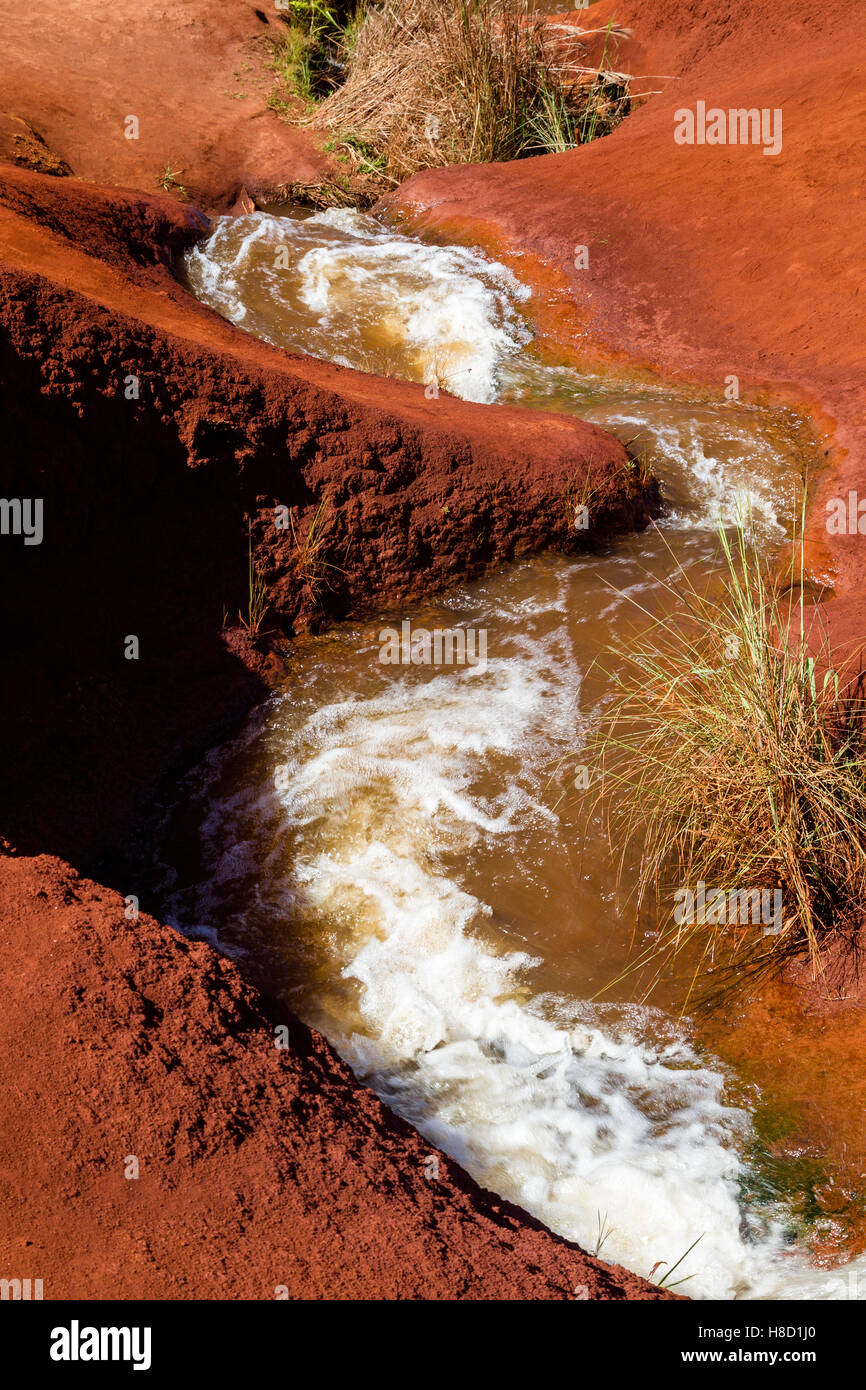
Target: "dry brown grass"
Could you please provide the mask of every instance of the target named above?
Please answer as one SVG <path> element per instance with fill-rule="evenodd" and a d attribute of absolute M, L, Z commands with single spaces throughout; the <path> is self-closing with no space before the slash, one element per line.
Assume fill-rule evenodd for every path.
<path fill-rule="evenodd" d="M 697 590 L 685 578 L 670 585 L 680 610 L 619 650 L 620 666 L 612 674 L 614 694 L 597 732 L 595 755 L 615 808 L 613 835 L 623 849 L 636 844 L 641 850 L 636 902 L 655 900 L 661 927 L 630 969 L 652 968 L 653 980 L 682 954 L 690 961 L 690 998 L 705 1003 L 764 982 L 792 958 L 806 957 L 818 982 L 835 952 L 858 953 L 866 898 L 866 685 L 852 656 L 830 649 L 819 612 L 806 607 L 803 549 L 793 551 L 786 583 L 754 552 L 743 528 L 733 542 L 721 531 L 725 589 L 720 597 Z M 780 893 L 780 911 L 772 926 L 748 918 L 729 919 L 727 906 L 761 890 Z M 704 920 L 671 909 L 671 900 L 702 883 L 722 894 Z"/>
<path fill-rule="evenodd" d="M 255 558 L 252 534 L 252 523 L 248 522 L 248 598 L 247 613 L 238 612 L 238 624 L 253 638 L 261 633 L 262 624 L 268 610 L 267 587 L 263 576 Z"/>
<path fill-rule="evenodd" d="M 312 601 L 317 604 L 323 590 L 330 589 L 333 576 L 344 571 L 325 557 L 333 538 L 331 534 L 335 519 L 335 513 L 330 498 L 326 494 L 305 527 L 296 524 L 293 511 L 289 513 L 292 536 L 294 566 L 299 583 L 307 589 Z"/>
<path fill-rule="evenodd" d="M 423 168 L 459 163 L 499 161 L 564 148 L 601 135 L 614 127 L 628 111 L 628 77 L 612 71 L 605 59 L 600 71 L 562 62 L 562 52 L 553 53 L 541 22 L 528 12 L 528 0 L 385 0 L 369 9 L 354 30 L 351 52 L 346 55 L 346 81 L 307 117 L 317 127 L 362 146 L 382 177 L 396 182 Z"/>

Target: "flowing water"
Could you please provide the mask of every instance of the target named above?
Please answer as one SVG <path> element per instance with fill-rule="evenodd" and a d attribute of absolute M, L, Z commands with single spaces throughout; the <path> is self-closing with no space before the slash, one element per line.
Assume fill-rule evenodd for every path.
<path fill-rule="evenodd" d="M 210 753 L 166 814 L 158 852 L 169 918 L 234 955 L 319 1029 L 384 1100 L 486 1184 L 592 1250 L 657 1279 L 693 1245 L 674 1277 L 684 1292 L 703 1297 L 866 1297 L 866 1265 L 848 1224 L 815 1197 L 830 1180 L 819 1142 L 801 1143 L 796 1123 L 692 1023 L 677 1018 L 672 981 L 651 1005 L 635 1003 L 629 980 L 601 994 L 627 961 L 634 923 L 617 890 L 615 866 L 580 773 L 582 739 L 607 690 L 599 664 L 612 639 L 668 611 L 670 573 L 682 565 L 696 581 L 717 569 L 717 526 L 749 511 L 767 546 L 785 538 L 813 448 L 797 417 L 673 390 L 645 377 L 629 383 L 551 365 L 533 353 L 530 293 L 505 269 L 464 248 L 423 245 L 351 210 L 309 214 L 286 210 L 217 221 L 210 237 L 187 254 L 181 272 L 194 292 L 231 321 L 281 347 L 435 385 L 478 402 L 509 400 L 594 420 L 641 450 L 663 483 L 667 509 L 661 527 L 582 558 L 539 557 L 377 624 L 351 624 L 296 644 L 291 676 L 231 743 Z M 474 664 L 386 664 L 384 627 L 404 619 L 416 630 L 463 629 L 479 637 Z"/>

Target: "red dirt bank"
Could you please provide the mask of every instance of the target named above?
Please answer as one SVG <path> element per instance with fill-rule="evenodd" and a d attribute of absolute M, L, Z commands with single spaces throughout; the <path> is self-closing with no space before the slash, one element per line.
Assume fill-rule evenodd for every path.
<path fill-rule="evenodd" d="M 5 1111 L 0 1143 L 4 1219 L 0 1242 L 2 1276 L 44 1279 L 44 1298 L 169 1298 L 272 1299 L 282 1284 L 293 1298 L 664 1298 L 668 1295 L 618 1267 L 593 1260 L 510 1205 L 479 1189 L 455 1164 L 440 1155 L 438 1179 L 424 1175 L 434 1150 L 360 1086 L 320 1036 L 264 1004 L 231 963 L 206 946 L 187 942 L 146 916 L 126 922 L 122 898 L 49 857 L 0 860 L 0 958 L 3 962 L 4 1007 L 0 1012 L 0 1075 Z M 276 1048 L 274 1024 L 289 1024 L 289 1050 Z M 139 1178 L 126 1177 L 131 1155 L 139 1159 Z"/>
<path fill-rule="evenodd" d="M 268 68 L 268 39 L 283 29 L 272 0 L 166 0 L 159 4 L 143 0 L 49 0 L 36 6 L 0 0 L 0 30 L 3 36 L 3 70 L 0 79 L 0 109 L 31 124 L 53 152 L 83 179 L 154 191 L 157 178 L 170 163 L 193 202 L 209 207 L 230 207 L 244 185 L 251 193 L 318 178 L 327 161 L 307 132 L 289 126 L 266 106 L 275 81 Z M 125 133 L 130 114 L 139 120 L 138 137 L 130 140 Z M 15 148 L 0 116 L 0 151 L 6 134 L 7 157 Z"/>
<path fill-rule="evenodd" d="M 521 273 L 555 288 L 564 301 L 551 319 L 555 334 L 582 352 L 588 347 L 650 363 L 671 378 L 695 378 L 722 392 L 726 375 L 736 374 L 746 398 L 764 389 L 813 407 L 820 422 L 833 428 L 834 467 L 817 494 L 812 515 L 813 571 L 834 580 L 837 596 L 827 612 L 839 641 L 863 641 L 866 562 L 863 537 L 827 537 L 824 501 L 856 487 L 866 498 L 866 303 L 863 292 L 864 204 L 863 71 L 866 60 L 866 13 L 852 0 L 832 0 L 811 9 L 793 0 L 675 0 L 661 7 L 653 0 L 607 0 L 571 17 L 583 27 L 599 27 L 612 17 L 635 36 L 614 46 L 613 64 L 642 76 L 637 88 L 662 90 L 607 138 L 562 155 L 502 165 L 427 172 L 411 178 L 389 202 L 420 227 L 478 241 L 522 259 Z M 783 109 L 783 150 L 773 158 L 753 146 L 687 146 L 674 143 L 674 111 L 702 100 L 710 107 Z M 589 248 L 589 269 L 574 269 L 575 246 Z"/>
<path fill-rule="evenodd" d="M 423 1172 L 430 1148 L 353 1080 L 325 1041 L 288 1017 L 294 1041 L 289 1054 L 273 1047 L 273 1024 L 286 1016 L 207 946 L 191 945 L 148 918 L 126 923 L 121 898 L 39 851 L 58 853 L 136 892 L 128 839 L 160 784 L 265 692 L 293 630 L 398 603 L 541 546 L 577 543 L 566 501 L 591 475 L 598 533 L 642 524 L 648 507 L 617 440 L 576 420 L 477 406 L 279 352 L 245 336 L 190 299 L 171 277 L 170 256 L 202 231 L 201 215 L 173 201 L 0 167 L 0 371 L 4 449 L 3 496 L 44 499 L 45 540 L 34 548 L 7 534 L 0 545 L 0 586 L 15 597 L 2 616 L 5 685 L 0 697 L 1 834 L 22 857 L 1 859 L 4 1126 L 0 1135 L 0 1191 L 7 1216 L 0 1242 L 0 1274 L 44 1279 L 46 1297 L 266 1297 L 284 1284 L 292 1297 L 667 1297 L 640 1279 L 592 1259 L 478 1188 L 445 1158 L 433 1184 Z M 249 514 L 277 633 L 261 652 L 222 630 L 221 613 L 244 607 Z M 292 535 L 273 526 L 275 505 L 293 506 L 300 538 L 324 506 L 326 552 L 340 578 L 320 589 Z M 52 130 L 47 102 L 22 114 L 69 162 L 82 158 Z M 230 190 L 236 170 L 228 160 L 211 187 Z M 128 633 L 140 637 L 140 660 L 123 659 Z M 138 1181 L 123 1176 L 128 1154 L 142 1162 Z"/>

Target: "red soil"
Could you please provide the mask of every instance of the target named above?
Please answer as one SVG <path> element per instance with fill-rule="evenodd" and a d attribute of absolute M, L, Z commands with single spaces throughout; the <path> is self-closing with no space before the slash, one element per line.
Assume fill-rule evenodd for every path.
<path fill-rule="evenodd" d="M 0 958 L 3 962 L 4 1007 L 0 1014 L 0 1081 L 4 1098 L 0 1167 L 4 1215 L 0 1237 L 0 1271 L 4 1277 L 43 1278 L 45 1298 L 155 1298 L 273 1299 L 280 1285 L 294 1298 L 671 1298 L 620 1268 L 593 1260 L 508 1204 L 479 1189 L 459 1168 L 437 1152 L 358 1084 L 321 1037 L 262 1000 L 231 963 L 203 944 L 191 944 L 146 916 L 128 922 L 120 895 L 79 877 L 57 859 L 0 860 Z M 275 1024 L 289 1026 L 289 1050 L 275 1046 Z"/>
<path fill-rule="evenodd" d="M 544 327 L 575 350 L 647 362 L 669 377 L 697 379 L 721 393 L 727 375 L 737 374 L 744 399 L 766 391 L 809 407 L 833 444 L 833 467 L 815 495 L 811 531 L 814 576 L 833 578 L 837 596 L 827 611 L 837 640 L 859 644 L 864 639 L 863 596 L 866 579 L 866 541 L 862 536 L 827 537 L 825 501 L 857 487 L 866 498 L 866 305 L 863 294 L 863 67 L 866 60 L 866 13 L 852 0 L 829 0 L 816 11 L 791 0 L 670 0 L 606 0 L 571 16 L 571 21 L 592 29 L 613 18 L 635 37 L 612 45 L 613 65 L 642 76 L 637 89 L 660 91 L 607 138 L 562 155 L 502 165 L 425 172 L 408 181 L 390 201 L 392 211 L 408 214 L 416 226 L 483 243 L 518 260 L 524 277 L 535 278 L 557 303 L 548 305 Z M 674 111 L 700 101 L 722 108 L 782 108 L 783 150 L 773 158 L 754 146 L 679 145 L 674 142 Z M 589 248 L 589 269 L 577 270 L 573 260 L 576 245 Z"/>
<path fill-rule="evenodd" d="M 35 6 L 0 0 L 4 60 L 0 91 L 0 109 L 27 121 L 80 178 L 154 191 L 157 179 L 170 164 L 194 203 L 227 209 L 244 186 L 253 194 L 290 183 L 316 180 L 328 161 L 307 133 L 284 123 L 266 104 L 275 82 L 268 65 L 269 39 L 284 28 L 271 0 L 258 6 L 253 0 L 167 0 L 159 5 L 145 0 L 53 0 Z M 16 153 L 0 119 L 0 158 Z M 127 116 L 138 116 L 138 138 L 126 138 Z"/>
<path fill-rule="evenodd" d="M 39 851 L 59 853 L 135 893 L 134 851 L 127 843 L 160 784 L 260 696 L 285 657 L 284 633 L 407 600 L 535 548 L 577 544 L 565 498 L 592 474 L 596 533 L 642 524 L 648 507 L 617 440 L 578 421 L 513 409 L 483 408 L 275 351 L 235 330 L 186 295 L 170 275 L 169 255 L 201 232 L 201 215 L 167 200 L 6 168 L 0 180 L 0 294 L 5 496 L 44 499 L 45 539 L 37 548 L 5 535 L 0 550 L 0 585 L 16 598 L 1 620 L 6 684 L 0 697 L 1 833 L 25 857 L 1 859 L 4 1123 L 0 1132 L 1 1274 L 44 1279 L 46 1297 L 272 1297 L 280 1284 L 294 1297 L 659 1298 L 660 1290 L 586 1255 L 483 1192 L 443 1156 L 435 1183 L 423 1171 L 432 1150 L 353 1080 L 326 1042 L 241 981 L 233 965 L 148 918 L 126 923 L 121 898 Z M 248 514 L 277 632 L 260 645 L 221 629 L 221 611 L 245 606 Z M 319 588 L 291 534 L 274 529 L 274 506 L 294 506 L 299 537 L 324 505 L 326 550 L 338 578 Z M 273 1048 L 273 1025 L 286 1018 L 295 1042 L 289 1055 Z M 140 660 L 123 659 L 128 633 L 140 637 Z M 140 1180 L 123 1176 L 128 1154 L 141 1160 Z M 123 386 L 134 374 L 140 398 L 127 401 Z"/>

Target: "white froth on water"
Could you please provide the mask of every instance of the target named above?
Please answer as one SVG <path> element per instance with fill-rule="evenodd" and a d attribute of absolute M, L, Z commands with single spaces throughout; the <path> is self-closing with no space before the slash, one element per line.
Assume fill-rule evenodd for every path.
<path fill-rule="evenodd" d="M 311 215 L 280 215 L 264 212 L 215 219 L 209 235 L 185 253 L 181 264 L 192 292 L 231 322 L 273 344 L 369 372 L 435 385 L 467 400 L 489 404 L 503 397 L 574 414 L 612 431 L 629 444 L 637 438 L 650 446 L 650 465 L 661 479 L 673 527 L 714 529 L 746 518 L 777 540 L 792 509 L 791 479 L 783 480 L 777 446 L 764 429 L 760 413 L 737 402 L 697 407 L 676 391 L 657 383 L 630 390 L 603 378 L 543 364 L 523 351 L 533 336 L 521 311 L 531 292 L 508 268 L 467 247 L 430 245 L 398 233 L 355 209 L 331 209 Z"/>
<path fill-rule="evenodd" d="M 419 684 L 403 679 L 382 695 L 317 710 L 294 735 L 295 756 L 276 770 L 275 789 L 290 823 L 305 830 L 292 874 L 308 913 L 321 922 L 351 922 L 351 947 L 342 976 L 358 982 L 362 1030 L 345 1031 L 339 1018 L 330 1019 L 329 1034 L 342 1054 L 388 1103 L 466 1167 L 479 1181 L 530 1211 L 559 1233 L 592 1249 L 600 1216 L 610 1231 L 602 1254 L 646 1275 L 662 1260 L 669 1266 L 696 1240 L 698 1245 L 678 1272 L 691 1295 L 707 1297 L 839 1297 L 848 1275 L 816 1271 L 786 1245 L 782 1213 L 745 1214 L 736 1197 L 742 1149 L 750 1133 L 749 1115 L 725 1102 L 723 1070 L 697 1057 L 687 1039 L 659 1011 L 633 1005 L 626 1017 L 549 996 L 526 1002 L 521 989 L 533 962 L 524 952 L 497 953 L 484 938 L 488 906 L 467 893 L 448 864 L 480 839 L 492 854 L 513 854 L 543 813 L 534 776 L 521 765 L 516 782 L 495 806 L 471 792 L 480 765 L 535 744 L 548 728 L 551 698 L 562 714 L 572 695 L 536 660 L 512 658 L 471 681 L 453 674 Z"/>
<path fill-rule="evenodd" d="M 237 921 L 238 883 L 256 882 L 251 916 L 267 914 L 272 938 L 306 923 L 326 976 L 353 985 L 352 1006 L 325 986 L 318 1021 L 345 1058 L 386 1100 L 485 1184 L 591 1250 L 606 1229 L 602 1257 L 657 1277 L 697 1242 L 675 1275 L 685 1293 L 705 1297 L 866 1297 L 866 1260 L 836 1272 L 815 1270 L 793 1243 L 783 1208 L 743 1206 L 739 1193 L 753 1136 L 750 1114 L 730 1103 L 723 1066 L 695 1051 L 687 1028 L 648 1006 L 602 1007 L 533 987 L 534 955 L 503 943 L 494 905 L 474 894 L 465 867 L 472 856 L 521 865 L 533 880 L 532 844 L 561 830 L 542 787 L 552 761 L 572 750 L 580 722 L 581 674 L 565 622 L 582 608 L 615 624 L 627 598 L 571 576 L 554 592 L 512 603 L 505 581 L 491 582 L 468 621 L 509 630 L 484 669 L 448 670 L 431 677 L 379 668 L 376 689 L 348 695 L 340 678 L 303 703 L 296 692 L 274 700 L 245 741 L 265 740 L 266 756 L 233 794 L 213 802 L 201 821 L 206 875 L 176 916 L 208 933 L 228 902 Z M 529 293 L 508 270 L 465 248 L 423 246 L 350 209 L 299 219 L 260 214 L 216 221 L 210 236 L 185 256 L 194 292 L 228 319 L 283 347 L 442 386 L 471 400 L 492 401 L 501 394 L 584 416 L 630 440 L 639 432 L 666 487 L 678 553 L 705 554 L 706 532 L 748 514 L 774 534 L 786 515 L 773 436 L 747 407 L 689 407 L 662 388 L 623 388 L 531 362 L 519 350 L 530 338 L 518 308 Z M 653 580 L 625 564 L 623 593 L 645 601 Z M 620 562 L 615 551 L 604 562 L 615 586 Z M 544 882 L 538 882 L 538 913 L 548 912 Z M 313 659 L 327 673 L 325 651 Z"/>
<path fill-rule="evenodd" d="M 185 271 L 194 293 L 226 318 L 278 346 L 323 357 L 360 369 L 434 384 L 468 400 L 488 403 L 496 399 L 501 362 L 529 340 L 530 334 L 514 307 L 531 294 L 505 267 L 463 247 L 426 245 L 387 229 L 356 210 L 332 209 L 301 219 L 258 212 L 239 218 L 217 218 L 208 237 L 185 253 Z"/>
<path fill-rule="evenodd" d="M 593 1250 L 601 1224 L 608 1232 L 601 1254 L 636 1271 L 657 1278 L 698 1242 L 674 1276 L 689 1295 L 708 1298 L 835 1298 L 866 1295 L 866 1261 L 839 1271 L 818 1271 L 792 1242 L 784 1208 L 744 1206 L 739 1195 L 753 1131 L 750 1115 L 729 1100 L 725 1068 L 695 1050 L 687 1028 L 650 1006 L 598 1006 L 534 987 L 532 951 L 512 949 L 496 932 L 495 910 L 472 891 L 465 866 L 480 857 L 534 874 L 532 846 L 562 830 L 543 788 L 552 762 L 574 738 L 581 681 L 563 613 L 574 576 L 564 571 L 538 600 L 511 601 L 506 579 L 492 580 L 476 597 L 461 595 L 461 612 L 472 622 L 484 613 L 499 635 L 488 667 L 426 674 L 379 668 L 371 647 L 375 690 L 347 695 L 337 660 L 330 676 L 325 655 L 304 701 L 295 692 L 275 697 L 247 735 L 205 768 L 206 781 L 243 746 L 258 750 L 222 800 L 206 788 L 203 874 L 194 911 L 178 916 L 204 923 L 237 913 L 233 882 L 255 882 L 253 914 L 267 912 L 271 940 L 300 931 L 325 977 L 353 986 L 351 1006 L 330 984 L 320 990 L 317 1022 L 360 1077 L 484 1185 L 517 1203 L 559 1233 Z M 537 911 L 548 910 L 540 883 Z"/>
<path fill-rule="evenodd" d="M 791 513 L 791 495 L 779 497 L 776 473 L 777 455 L 760 437 L 759 420 L 733 421 L 720 431 L 720 418 L 717 414 L 710 429 L 699 420 L 647 418 L 648 411 L 640 415 L 590 407 L 584 416 L 622 437 L 639 430 L 652 436 L 655 455 L 664 460 L 664 469 L 669 480 L 674 477 L 681 497 L 666 517 L 667 525 L 682 528 L 752 525 L 779 539 L 784 531 L 782 516 Z"/>

